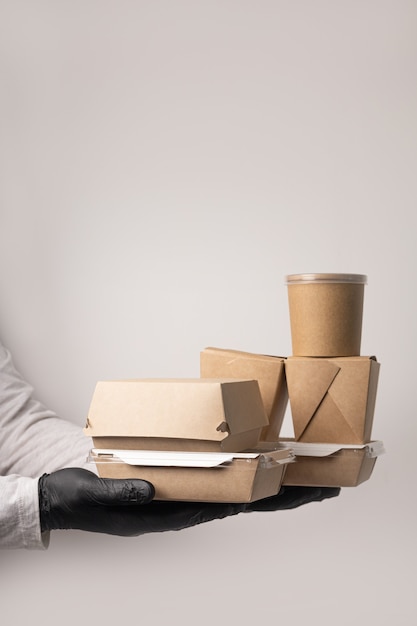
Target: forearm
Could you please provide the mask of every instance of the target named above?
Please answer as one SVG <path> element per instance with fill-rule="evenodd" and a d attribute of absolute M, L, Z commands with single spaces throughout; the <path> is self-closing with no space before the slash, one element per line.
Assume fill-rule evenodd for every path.
<path fill-rule="evenodd" d="M 4 476 L 10 474 L 17 474 L 28 477 L 37 477 L 44 472 L 70 466 L 84 466 L 91 442 L 84 434 L 81 427 L 60 418 L 52 411 L 48 409 L 34 397 L 33 389 L 15 368 L 9 351 L 0 345 L 0 474 Z"/>
<path fill-rule="evenodd" d="M 9 351 L 0 344 L 0 548 L 45 549 L 49 543 L 49 533 L 41 534 L 39 513 L 38 478 L 45 472 L 51 472 L 64 467 L 85 465 L 87 455 L 91 442 L 84 434 L 81 428 L 72 423 L 60 418 L 35 398 L 33 389 L 15 368 Z"/>

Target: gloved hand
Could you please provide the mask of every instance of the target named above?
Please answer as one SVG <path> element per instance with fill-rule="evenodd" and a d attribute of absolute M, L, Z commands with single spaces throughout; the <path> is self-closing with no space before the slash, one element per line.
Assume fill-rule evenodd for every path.
<path fill-rule="evenodd" d="M 124 536 L 138 536 L 146 533 L 179 530 L 216 519 L 220 519 L 243 512 L 266 511 L 295 508 L 307 503 L 321 500 L 339 495 L 340 488 L 285 487 L 275 496 L 249 504 L 153 501 L 154 489 L 150 482 L 134 479 L 103 479 L 88 470 L 77 468 L 68 468 L 49 474 L 44 474 L 39 480 L 39 496 L 41 527 L 42 531 L 57 529 L 75 529 Z"/>
<path fill-rule="evenodd" d="M 87 531 L 130 536 L 140 534 L 142 530 L 141 512 L 146 504 L 152 501 L 155 493 L 154 487 L 148 482 L 141 480 L 119 479 L 102 479 L 92 472 L 81 468 L 68 468 L 40 476 L 38 485 L 41 532 L 57 529 L 78 529 Z"/>
<path fill-rule="evenodd" d="M 146 533 L 178 530 L 204 522 L 229 516 L 244 510 L 244 505 L 236 504 L 216 504 L 176 502 L 152 502 L 154 495 L 154 486 L 147 482 L 135 479 L 102 479 L 86 469 L 78 468 L 67 468 L 39 477 L 39 501 L 41 530 L 68 529 L 75 529 L 124 536 L 138 536 Z"/>
<path fill-rule="evenodd" d="M 271 512 L 280 510 L 291 509 L 316 501 L 321 501 L 325 499 L 338 496 L 340 492 L 340 488 L 292 487 L 282 487 L 277 495 L 250 503 L 220 503 L 186 502 L 154 501 L 143 507 L 143 520 L 148 528 L 142 532 L 159 532 L 171 530 L 179 530 L 217 519 L 222 519 L 239 513 L 262 512 Z"/>
<path fill-rule="evenodd" d="M 313 502 L 318 502 L 330 498 L 339 496 L 341 489 L 337 487 L 313 487 L 291 486 L 283 486 L 278 494 L 274 496 L 256 501 L 246 505 L 246 512 L 257 511 L 271 511 L 291 509 Z"/>

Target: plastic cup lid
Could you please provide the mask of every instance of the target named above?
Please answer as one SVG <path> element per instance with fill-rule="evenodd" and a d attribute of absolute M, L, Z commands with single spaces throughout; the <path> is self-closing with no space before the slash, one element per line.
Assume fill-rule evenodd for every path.
<path fill-rule="evenodd" d="M 360 274 L 328 273 L 307 273 L 305 274 L 292 274 L 286 276 L 286 283 L 287 285 L 299 283 L 346 283 L 367 284 L 367 276 Z"/>

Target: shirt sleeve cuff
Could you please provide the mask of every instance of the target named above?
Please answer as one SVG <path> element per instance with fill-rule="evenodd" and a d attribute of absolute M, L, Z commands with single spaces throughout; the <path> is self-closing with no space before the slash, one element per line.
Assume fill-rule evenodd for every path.
<path fill-rule="evenodd" d="M 44 550 L 49 547 L 50 532 L 41 533 L 40 523 L 38 487 L 38 478 L 31 478 L 15 475 L 0 478 L 1 501 L 5 504 L 2 513 L 1 518 L 0 543 L 3 548 L 19 548 Z"/>

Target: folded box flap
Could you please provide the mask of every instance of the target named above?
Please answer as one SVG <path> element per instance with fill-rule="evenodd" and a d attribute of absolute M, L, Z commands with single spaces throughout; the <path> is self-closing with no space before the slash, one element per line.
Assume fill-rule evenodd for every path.
<path fill-rule="evenodd" d="M 290 358 L 286 362 L 286 373 L 290 404 L 296 439 L 300 438 L 308 425 L 318 407 L 327 393 L 339 371 L 340 367 L 335 363 L 327 360 Z"/>
<path fill-rule="evenodd" d="M 200 355 L 200 359 L 206 355 L 209 355 L 214 358 L 216 356 L 218 361 L 226 362 L 232 371 L 235 363 L 239 370 L 239 372 L 243 362 L 250 364 L 250 362 L 268 363 L 270 365 L 280 365 L 285 361 L 285 357 L 272 355 L 252 353 L 234 349 L 219 348 L 210 346 L 203 349 Z"/>
<path fill-rule="evenodd" d="M 328 392 L 333 403 L 356 437 L 361 438 L 363 429 L 363 420 L 367 410 L 373 412 L 374 401 L 368 406 L 369 398 L 374 399 L 376 395 L 376 390 L 378 379 L 378 375 L 380 364 L 376 361 L 375 357 L 359 357 L 355 358 L 347 358 L 335 359 L 331 362 L 340 366 L 340 370 L 334 380 Z"/>
<path fill-rule="evenodd" d="M 282 384 L 284 369 L 285 357 L 278 356 L 255 354 L 237 350 L 211 347 L 206 347 L 200 354 L 200 374 L 202 378 L 215 378 L 221 376 L 239 379 L 254 379 L 258 381 L 261 395 L 267 415 L 270 417 L 275 406 L 277 393 L 283 393 Z"/>
<path fill-rule="evenodd" d="M 231 435 L 242 432 L 264 427 L 269 423 L 260 392 L 259 385 L 257 380 L 247 380 L 242 384 L 243 381 L 232 380 L 221 385 L 225 420 Z"/>

